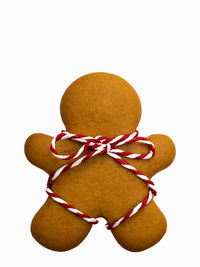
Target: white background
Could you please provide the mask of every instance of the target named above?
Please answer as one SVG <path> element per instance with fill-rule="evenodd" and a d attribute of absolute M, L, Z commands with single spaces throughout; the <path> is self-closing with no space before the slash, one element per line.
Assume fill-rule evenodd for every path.
<path fill-rule="evenodd" d="M 0 2 L 0 68 L 1 148 L 0 239 L 0 255 L 1 266 L 140 266 L 200 266 L 199 246 L 200 230 L 199 201 L 200 179 L 199 171 L 200 161 L 199 151 L 200 77 L 200 30 L 200 1 L 169 0 L 123 1 L 111 0 L 47 1 L 41 0 L 27 1 L 13 1 L 5 0 Z M 59 114 L 59 106 L 62 95 L 69 84 L 81 75 L 97 71 L 103 71 L 120 75 L 133 85 L 141 98 L 143 110 L 142 118 L 139 127 L 140 132 L 144 137 L 154 133 L 168 134 L 174 140 L 177 150 L 176 160 L 170 168 L 157 174 L 154 178 L 159 195 L 154 199 L 166 216 L 168 223 L 167 233 L 157 245 L 143 252 L 131 253 L 120 247 L 109 232 L 104 227 L 105 220 L 101 219 L 81 245 L 71 251 L 59 253 L 48 250 L 39 245 L 32 237 L 29 229 L 32 217 L 47 198 L 44 191 L 47 177 L 45 173 L 30 164 L 26 159 L 23 152 L 25 139 L 33 132 L 39 132 L 55 135 L 64 127 Z"/>

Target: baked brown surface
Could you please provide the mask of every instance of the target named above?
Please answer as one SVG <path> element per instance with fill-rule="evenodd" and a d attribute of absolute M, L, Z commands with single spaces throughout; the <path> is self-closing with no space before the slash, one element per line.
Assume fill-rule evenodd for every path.
<path fill-rule="evenodd" d="M 92 136 L 101 135 L 112 137 L 122 134 L 127 134 L 135 131 L 139 122 L 141 114 L 141 104 L 138 96 L 132 87 L 124 80 L 116 75 L 105 73 L 94 73 L 83 76 L 72 83 L 63 95 L 60 106 L 62 119 L 68 132 Z M 147 185 L 132 173 L 120 165 L 107 155 L 98 155 L 79 165 L 67 171 L 54 181 L 52 188 L 54 192 L 73 206 L 92 217 L 103 217 L 109 222 L 124 216 L 130 209 L 144 199 L 148 192 Z M 31 226 L 32 235 L 39 243 L 48 248 L 57 251 L 65 251 L 75 247 L 85 238 L 91 229 L 91 225 L 65 209 L 49 197 L 34 217 Z M 153 200 L 147 206 L 112 231 L 113 235 L 121 246 L 130 251 L 140 251 L 155 245 L 162 237 L 166 230 L 166 219 Z M 125 159 L 131 164 L 150 178 L 158 172 L 171 164 L 175 156 L 175 146 L 169 137 L 165 135 L 152 135 L 147 138 L 154 143 L 156 152 L 153 158 L 146 160 L 137 160 Z M 30 136 L 25 143 L 25 153 L 28 160 L 34 165 L 44 170 L 49 174 L 66 163 L 52 155 L 50 150 L 51 136 L 37 133 Z M 62 154 L 71 154 L 79 149 L 82 144 L 69 140 L 61 140 L 56 145 L 57 151 Z M 124 150 L 136 153 L 146 153 L 149 149 L 142 143 L 133 143 L 119 147 Z"/>

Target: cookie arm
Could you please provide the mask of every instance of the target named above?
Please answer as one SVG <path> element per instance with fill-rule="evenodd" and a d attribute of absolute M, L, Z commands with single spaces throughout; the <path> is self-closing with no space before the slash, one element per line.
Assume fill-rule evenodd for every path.
<path fill-rule="evenodd" d="M 144 160 L 140 160 L 134 159 L 135 160 L 127 159 L 126 159 L 128 163 L 132 165 L 138 170 L 145 174 L 146 176 L 150 178 L 158 172 L 166 168 L 173 162 L 175 155 L 175 146 L 173 142 L 168 136 L 160 134 L 156 134 L 148 137 L 146 138 L 154 144 L 155 148 L 155 154 L 152 158 Z M 150 150 L 148 150 L 147 146 L 141 143 L 134 143 L 127 145 L 123 150 L 132 152 L 133 153 L 146 153 Z"/>
<path fill-rule="evenodd" d="M 62 160 L 55 158 L 52 154 L 50 150 L 50 145 L 53 137 L 44 134 L 36 133 L 28 137 L 25 143 L 25 154 L 28 160 L 34 165 L 42 169 L 48 173 L 50 174 L 55 168 L 60 166 L 63 164 Z"/>
<path fill-rule="evenodd" d="M 159 134 L 155 134 L 148 137 L 148 141 L 149 140 L 154 144 L 155 148 L 155 156 L 145 162 L 145 169 L 144 171 L 148 173 L 149 177 L 151 177 L 158 172 L 168 167 L 173 161 L 176 153 L 175 146 L 172 140 L 166 135 Z"/>

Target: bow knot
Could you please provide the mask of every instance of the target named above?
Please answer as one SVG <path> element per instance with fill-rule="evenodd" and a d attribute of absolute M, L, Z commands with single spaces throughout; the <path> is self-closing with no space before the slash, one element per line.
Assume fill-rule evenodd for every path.
<path fill-rule="evenodd" d="M 88 139 L 86 144 L 88 145 L 88 148 L 92 148 L 91 149 L 99 152 L 99 154 L 106 154 L 110 152 L 113 146 L 110 143 L 110 139 L 106 137 L 102 136 L 97 136 L 93 139 Z"/>

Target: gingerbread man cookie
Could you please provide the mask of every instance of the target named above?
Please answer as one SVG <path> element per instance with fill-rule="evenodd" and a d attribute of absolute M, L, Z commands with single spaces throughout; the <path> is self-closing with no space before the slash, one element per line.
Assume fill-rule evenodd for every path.
<path fill-rule="evenodd" d="M 70 85 L 63 95 L 60 106 L 61 116 L 67 130 L 63 131 L 54 138 L 50 136 L 38 133 L 30 136 L 25 143 L 25 153 L 28 160 L 34 165 L 42 169 L 49 174 L 46 192 L 48 196 L 47 200 L 36 214 L 32 221 L 31 230 L 33 237 L 44 247 L 57 251 L 64 251 L 74 248 L 82 242 L 89 232 L 92 226 L 98 222 L 96 218 L 103 217 L 107 220 L 106 228 L 111 231 L 118 243 L 127 250 L 134 251 L 141 251 L 150 247 L 157 243 L 165 234 L 167 225 L 165 217 L 155 203 L 153 198 L 157 193 L 151 180 L 152 176 L 172 163 L 175 156 L 175 147 L 171 139 L 165 135 L 152 135 L 147 138 L 140 137 L 137 128 L 141 115 L 141 104 L 137 94 L 130 84 L 118 76 L 106 73 L 92 73 L 78 79 Z"/>

